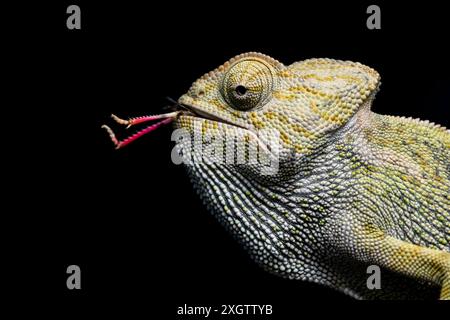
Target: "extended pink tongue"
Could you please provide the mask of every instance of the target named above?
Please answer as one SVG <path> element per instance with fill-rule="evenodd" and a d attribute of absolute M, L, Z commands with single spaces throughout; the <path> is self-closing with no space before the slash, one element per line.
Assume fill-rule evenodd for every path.
<path fill-rule="evenodd" d="M 119 141 L 116 137 L 114 133 L 111 128 L 106 125 L 101 125 L 108 133 L 112 142 L 113 142 L 117 149 L 125 146 L 148 133 L 153 131 L 164 125 L 168 124 L 174 120 L 178 114 L 178 112 L 173 112 L 165 114 L 145 116 L 141 117 L 131 118 L 129 120 L 125 120 L 121 119 L 114 115 L 110 115 L 114 120 L 120 124 L 127 125 L 127 128 L 137 124 L 155 120 L 165 119 L 147 127 L 128 137 L 123 140 Z"/>

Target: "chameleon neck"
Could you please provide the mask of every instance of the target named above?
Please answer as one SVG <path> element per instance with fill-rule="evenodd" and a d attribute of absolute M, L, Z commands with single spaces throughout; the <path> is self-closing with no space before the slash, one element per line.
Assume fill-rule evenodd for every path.
<path fill-rule="evenodd" d="M 347 187 L 353 178 L 351 174 L 350 159 L 339 157 L 340 152 L 334 143 L 325 144 L 306 160 L 302 161 L 301 167 L 295 178 L 264 186 L 258 180 L 244 174 L 233 166 L 194 160 L 188 168 L 192 182 L 206 206 L 249 252 L 252 257 L 267 270 L 286 277 L 304 279 L 323 283 L 327 283 L 327 277 L 332 273 L 322 256 L 327 244 L 324 238 L 326 234 L 322 229 L 326 228 L 328 219 L 332 218 L 335 213 L 350 205 L 353 189 Z M 314 275 L 308 272 L 314 268 Z"/>
<path fill-rule="evenodd" d="M 394 118 L 373 114 L 368 105 L 357 113 L 346 126 L 324 138 L 324 143 L 306 158 L 302 159 L 296 176 L 288 180 L 266 185 L 230 166 L 194 160 L 188 168 L 192 181 L 204 203 L 249 252 L 252 257 L 267 270 L 286 277 L 303 279 L 326 283 L 336 267 L 329 263 L 329 246 L 335 245 L 336 221 L 342 221 L 342 225 L 349 225 L 344 221 L 351 219 L 356 223 L 373 225 L 399 238 L 441 248 L 446 245 L 443 241 L 448 238 L 448 220 L 436 214 L 440 210 L 437 203 L 448 204 L 448 186 L 424 187 L 427 179 L 422 181 L 418 175 L 424 171 L 411 171 L 415 162 L 400 155 L 406 154 L 403 149 L 397 153 L 406 138 L 422 139 L 415 135 L 400 134 L 403 124 Z M 416 203 L 428 203 L 429 191 L 442 199 L 429 207 L 423 206 L 417 210 Z M 420 221 L 420 231 L 405 225 L 410 217 L 416 215 Z M 379 143 L 385 134 L 391 136 L 392 131 L 399 132 L 395 139 Z M 432 226 L 439 222 L 441 234 L 431 234 Z M 396 225 L 385 221 L 400 221 Z M 313 276 L 308 270 L 315 270 Z M 388 215 L 394 219 L 384 219 Z"/>

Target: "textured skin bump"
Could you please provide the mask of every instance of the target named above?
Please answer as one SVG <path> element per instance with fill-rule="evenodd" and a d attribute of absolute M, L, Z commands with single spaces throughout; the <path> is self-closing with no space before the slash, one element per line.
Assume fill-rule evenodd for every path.
<path fill-rule="evenodd" d="M 215 138 L 235 137 L 244 142 L 237 146 L 244 149 L 263 145 L 267 142 L 254 136 L 259 129 L 273 129 L 280 133 L 280 166 L 277 175 L 262 176 L 257 164 L 219 163 L 214 159 L 217 155 L 194 149 L 193 161 L 187 168 L 194 187 L 207 207 L 247 250 L 254 260 L 269 271 L 287 278 L 310 281 L 333 287 L 356 298 L 421 299 L 450 299 L 450 133 L 447 129 L 426 121 L 374 114 L 370 108 L 380 84 L 380 77 L 375 70 L 358 63 L 328 59 L 310 59 L 286 66 L 267 56 L 257 53 L 246 53 L 236 57 L 198 79 L 186 94 L 180 97 L 179 102 L 189 106 L 197 115 L 183 114 L 175 121 L 176 127 L 184 128 L 208 141 Z M 372 264 L 380 265 L 382 272 L 382 290 L 369 290 L 366 285 L 367 278 L 366 267 Z M 181 143 L 180 148 L 189 146 Z"/>

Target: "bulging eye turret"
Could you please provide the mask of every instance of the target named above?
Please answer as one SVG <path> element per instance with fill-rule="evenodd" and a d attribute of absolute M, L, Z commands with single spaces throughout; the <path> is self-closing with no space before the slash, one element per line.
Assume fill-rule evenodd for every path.
<path fill-rule="evenodd" d="M 253 59 L 248 59 L 235 62 L 223 76 L 220 91 L 222 96 L 229 106 L 237 110 L 244 111 L 248 111 L 254 109 L 267 103 L 271 96 L 274 86 L 274 72 L 271 66 L 259 60 Z"/>

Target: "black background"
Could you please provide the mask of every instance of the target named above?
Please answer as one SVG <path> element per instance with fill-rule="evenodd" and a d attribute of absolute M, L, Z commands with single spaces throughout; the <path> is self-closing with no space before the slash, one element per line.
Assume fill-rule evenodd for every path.
<path fill-rule="evenodd" d="M 6 122 L 16 128 L 8 130 L 3 149 L 11 161 L 6 170 L 13 174 L 6 196 L 13 206 L 6 210 L 11 222 L 6 226 L 12 233 L 6 244 L 15 257 L 4 262 L 13 272 L 9 277 L 20 295 L 28 294 L 74 310 L 87 306 L 102 306 L 100 310 L 114 310 L 119 307 L 174 319 L 177 307 L 186 304 L 216 306 L 223 304 L 272 304 L 276 315 L 299 314 L 312 308 L 311 302 L 319 302 L 325 307 L 315 310 L 316 317 L 337 302 L 349 303 L 353 300 L 334 290 L 311 284 L 278 278 L 261 270 L 203 207 L 191 187 L 183 168 L 172 164 L 170 154 L 172 147 L 169 126 L 159 130 L 116 152 L 100 126 L 105 123 L 112 124 L 110 113 L 125 117 L 160 113 L 167 104 L 166 95 L 175 99 L 187 90 L 194 80 L 240 52 L 259 51 L 288 64 L 314 56 L 357 61 L 375 68 L 382 76 L 382 86 L 373 107 L 375 112 L 416 117 L 429 120 L 449 127 L 450 89 L 447 11 L 437 3 L 417 5 L 408 2 L 396 6 L 378 2 L 382 11 L 382 30 L 367 30 L 366 25 L 368 3 L 341 3 L 337 4 L 275 1 L 270 3 L 233 1 L 198 4 L 117 2 L 60 1 L 17 8 L 18 17 L 9 24 L 11 45 L 3 50 L 12 53 L 4 63 L 13 69 L 8 82 L 12 96 L 7 109 L 17 113 Z M 82 272 L 82 291 L 69 291 L 66 287 L 66 267 L 72 264 L 80 265 Z M 66 30 L 66 7 L 71 4 L 81 5 L 82 30 Z M 134 131 L 113 126 L 120 138 Z M 343 312 L 356 314 L 355 308 L 344 307 Z"/>

